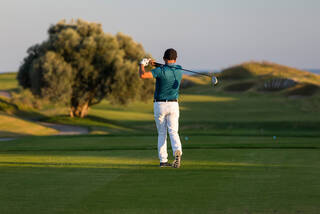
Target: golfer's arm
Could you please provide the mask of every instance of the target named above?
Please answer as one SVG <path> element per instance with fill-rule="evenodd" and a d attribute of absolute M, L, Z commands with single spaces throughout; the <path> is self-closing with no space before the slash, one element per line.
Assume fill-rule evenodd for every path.
<path fill-rule="evenodd" d="M 152 72 L 146 72 L 144 67 L 145 66 L 141 65 L 139 67 L 139 74 L 141 79 L 149 79 L 153 78 Z"/>

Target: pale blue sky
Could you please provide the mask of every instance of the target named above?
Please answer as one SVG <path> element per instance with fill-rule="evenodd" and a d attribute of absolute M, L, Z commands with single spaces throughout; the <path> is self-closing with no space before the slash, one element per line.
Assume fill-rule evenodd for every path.
<path fill-rule="evenodd" d="M 54 24 L 62 19 L 81 18 L 89 21 L 100 22 L 103 26 L 105 32 L 113 33 L 122 32 L 131 36 L 137 41 L 142 43 L 147 52 L 151 53 L 157 60 L 161 60 L 165 49 L 171 47 L 175 48 L 179 54 L 178 62 L 186 68 L 195 69 L 219 69 L 250 60 L 265 60 L 301 68 L 320 68 L 320 0 L 163 0 L 159 1 L 147 0 L 57 0 L 0 0 L 0 71 L 16 70 L 25 56 L 27 48 L 46 39 L 46 32 L 50 24 Z"/>

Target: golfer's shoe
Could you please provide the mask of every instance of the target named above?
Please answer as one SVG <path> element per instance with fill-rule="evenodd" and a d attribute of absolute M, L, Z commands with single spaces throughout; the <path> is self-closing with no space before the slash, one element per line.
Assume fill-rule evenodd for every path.
<path fill-rule="evenodd" d="M 167 162 L 163 162 L 165 163 L 160 163 L 160 167 L 170 167 L 173 166 L 169 163 Z"/>
<path fill-rule="evenodd" d="M 175 158 L 172 165 L 173 168 L 180 168 L 181 162 L 181 152 L 182 151 L 178 150 L 176 151 L 175 152 Z"/>

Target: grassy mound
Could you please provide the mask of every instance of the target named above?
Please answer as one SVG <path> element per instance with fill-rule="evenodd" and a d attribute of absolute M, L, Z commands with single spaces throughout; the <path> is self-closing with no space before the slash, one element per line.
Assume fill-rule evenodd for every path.
<path fill-rule="evenodd" d="M 243 92 L 248 90 L 254 86 L 256 84 L 253 82 L 241 82 L 239 83 L 231 84 L 225 87 L 226 92 L 227 91 L 236 92 Z"/>
<path fill-rule="evenodd" d="M 287 95 L 290 96 L 311 96 L 318 92 L 320 88 L 318 85 L 311 84 L 305 83 L 301 83 L 303 84 L 300 84 L 296 87 L 293 88 L 287 92 Z"/>
<path fill-rule="evenodd" d="M 305 71 L 269 62 L 247 62 L 242 64 L 231 67 L 224 70 L 217 76 L 227 85 L 222 88 L 226 91 L 239 92 L 247 91 L 248 90 L 264 92 L 272 92 L 283 91 L 287 94 L 290 93 L 299 95 L 304 96 L 309 96 L 314 94 L 318 91 L 317 88 L 320 87 L 320 75 L 315 74 Z M 287 90 L 292 88 L 296 88 L 290 92 Z"/>
<path fill-rule="evenodd" d="M 251 77 L 258 78 L 266 77 L 281 78 L 286 78 L 295 80 L 298 82 L 307 82 L 315 84 L 320 86 L 320 75 L 315 74 L 305 71 L 274 63 L 268 62 L 248 62 L 228 68 L 222 71 L 221 76 L 224 79 L 232 79 L 236 80 L 240 78 L 246 79 Z"/>
<path fill-rule="evenodd" d="M 193 87 L 197 85 L 206 85 L 208 83 L 207 78 L 200 76 L 200 77 L 197 75 L 192 76 L 188 75 L 183 75 L 183 76 L 180 87 L 182 89 Z"/>

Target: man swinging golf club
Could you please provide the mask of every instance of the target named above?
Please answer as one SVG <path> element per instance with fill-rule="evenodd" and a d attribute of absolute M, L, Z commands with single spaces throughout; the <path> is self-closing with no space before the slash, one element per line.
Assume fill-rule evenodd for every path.
<path fill-rule="evenodd" d="M 148 72 L 143 68 L 149 64 L 156 65 L 154 61 L 150 59 L 143 59 L 140 63 L 139 72 L 140 78 L 145 79 L 156 78 L 156 86 L 154 96 L 154 116 L 158 132 L 158 154 L 160 161 L 160 167 L 169 167 L 180 168 L 182 149 L 180 138 L 178 133 L 179 119 L 179 109 L 178 100 L 180 83 L 182 78 L 182 66 L 176 65 L 177 53 L 174 49 L 167 49 L 164 54 L 163 59 L 166 65 L 162 65 Z M 167 142 L 167 130 L 169 133 L 170 139 L 174 157 L 174 160 L 172 164 L 168 163 Z"/>

